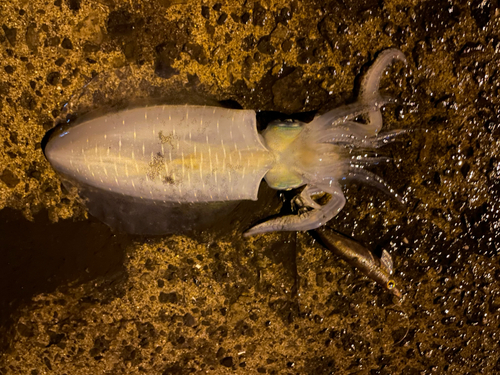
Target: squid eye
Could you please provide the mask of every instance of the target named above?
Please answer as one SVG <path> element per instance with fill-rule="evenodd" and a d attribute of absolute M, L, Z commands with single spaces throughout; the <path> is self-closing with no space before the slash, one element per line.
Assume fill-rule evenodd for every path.
<path fill-rule="evenodd" d="M 395 281 L 393 280 L 389 280 L 386 285 L 389 290 L 393 289 L 396 285 Z"/>

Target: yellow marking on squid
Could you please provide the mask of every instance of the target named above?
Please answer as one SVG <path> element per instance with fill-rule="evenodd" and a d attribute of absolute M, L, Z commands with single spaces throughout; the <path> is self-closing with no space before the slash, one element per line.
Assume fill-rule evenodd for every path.
<path fill-rule="evenodd" d="M 137 161 L 135 161 L 136 172 L 139 173 L 139 167 Z"/>
<path fill-rule="evenodd" d="M 164 162 L 165 170 L 167 176 L 169 175 L 169 171 L 167 162 Z"/>
<path fill-rule="evenodd" d="M 190 167 L 192 171 L 194 169 L 193 162 L 193 158 L 191 154 L 190 155 Z"/>
<path fill-rule="evenodd" d="M 107 140 L 107 133 L 104 134 L 104 139 Z"/>
<path fill-rule="evenodd" d="M 115 176 L 115 181 L 118 186 L 119 186 L 119 183 L 116 177 Z"/>
<path fill-rule="evenodd" d="M 197 150 L 196 145 L 194 145 L 194 155 L 196 158 L 196 154 Z"/>
<path fill-rule="evenodd" d="M 106 167 L 105 166 L 103 167 L 104 169 L 105 174 L 108 178 L 108 172 Z"/>
<path fill-rule="evenodd" d="M 221 144 L 223 149 L 224 159 L 226 158 L 226 151 L 223 140 L 221 138 Z"/>
<path fill-rule="evenodd" d="M 206 134 L 206 142 L 208 146 L 209 143 L 208 134 Z"/>
<path fill-rule="evenodd" d="M 134 189 L 135 190 L 136 190 L 136 186 L 135 185 L 134 180 L 131 180 L 131 183 Z"/>
<path fill-rule="evenodd" d="M 183 178 L 185 177 L 185 173 L 184 160 L 184 154 L 185 153 L 181 152 L 182 166 L 182 174 Z"/>
<path fill-rule="evenodd" d="M 144 157 L 145 155 L 145 146 L 144 141 L 142 145 L 142 151 Z"/>
<path fill-rule="evenodd" d="M 218 135 L 219 133 L 219 121 L 218 119 L 216 124 L 217 130 Z M 215 109 L 214 112 L 215 114 Z"/>
<path fill-rule="evenodd" d="M 146 121 L 147 119 L 147 112 L 145 111 L 144 115 L 145 113 L 145 117 L 144 117 Z"/>
<path fill-rule="evenodd" d="M 114 164 L 115 174 L 116 172 L 115 176 L 119 175 L 118 174 L 116 161 Z"/>
<path fill-rule="evenodd" d="M 202 188 L 204 188 L 204 184 L 202 171 L 203 161 L 203 153 L 201 153 L 200 160 L 199 170 L 200 174 L 200 178 L 202 182 Z"/>
<path fill-rule="evenodd" d="M 125 163 L 125 172 L 127 179 L 129 176 L 128 167 L 128 163 Z"/>
<path fill-rule="evenodd" d="M 171 163 L 172 161 L 172 154 L 170 149 L 169 151 L 169 159 Z"/>
<path fill-rule="evenodd" d="M 213 170 L 212 164 L 211 153 L 211 149 L 209 145 L 208 149 L 209 159 L 209 172 L 212 172 Z"/>

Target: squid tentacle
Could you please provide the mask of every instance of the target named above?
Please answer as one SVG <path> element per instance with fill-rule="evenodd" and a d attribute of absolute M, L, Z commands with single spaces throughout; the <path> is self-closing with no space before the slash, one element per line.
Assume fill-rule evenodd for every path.
<path fill-rule="evenodd" d="M 327 143 L 339 145 L 344 145 L 359 148 L 363 147 L 370 148 L 379 148 L 396 141 L 398 136 L 411 132 L 413 130 L 403 129 L 398 129 L 382 133 L 375 137 L 365 138 L 361 138 L 343 131 L 338 131 L 341 130 L 337 128 L 332 130 L 330 134 L 329 134 L 332 138 L 324 142 Z"/>
<path fill-rule="evenodd" d="M 386 69 L 393 61 L 397 60 L 402 61 L 406 66 L 407 62 L 405 56 L 399 49 L 389 49 L 382 52 L 377 58 L 374 63 L 368 71 L 363 80 L 361 85 L 360 100 L 363 101 L 369 101 L 374 99 L 380 97 L 379 88 L 382 76 Z M 372 135 L 376 135 L 381 129 L 383 124 L 382 121 L 382 116 L 379 110 L 368 112 L 368 128 L 372 131 Z"/>
<path fill-rule="evenodd" d="M 342 179 L 351 180 L 356 180 L 367 184 L 379 189 L 389 196 L 397 200 L 400 204 L 404 205 L 405 203 L 402 197 L 396 192 L 380 177 L 374 173 L 362 168 L 353 167 L 348 169 L 348 174 Z"/>
<path fill-rule="evenodd" d="M 341 134 L 345 134 L 346 136 L 357 135 L 340 128 L 342 124 L 364 114 L 374 112 L 378 112 L 384 104 L 395 101 L 393 97 L 384 95 L 379 95 L 378 97 L 359 101 L 336 108 L 314 119 L 313 121 L 306 125 L 309 130 L 311 141 L 317 143 L 328 142 L 328 138 L 331 138 L 332 131 Z M 364 126 L 369 126 L 369 124 L 364 124 Z"/>
<path fill-rule="evenodd" d="M 323 190 L 315 187 L 306 186 L 306 188 L 298 195 L 293 199 L 292 203 L 298 207 L 309 207 L 315 209 L 320 209 L 322 206 L 314 201 L 311 196 L 323 192 Z"/>
<path fill-rule="evenodd" d="M 331 186 L 317 186 L 312 188 L 331 194 L 331 199 L 323 206 L 318 209 L 314 209 L 310 211 L 303 212 L 297 215 L 289 215 L 280 217 L 264 222 L 253 227 L 243 234 L 246 237 L 267 232 L 280 231 L 301 231 L 314 229 L 323 225 L 339 213 L 345 205 L 345 198 L 339 185 L 337 184 L 331 184 Z"/>

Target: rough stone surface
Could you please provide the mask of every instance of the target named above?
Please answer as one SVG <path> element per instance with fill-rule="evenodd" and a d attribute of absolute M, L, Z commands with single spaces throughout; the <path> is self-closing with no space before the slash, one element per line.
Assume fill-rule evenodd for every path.
<path fill-rule="evenodd" d="M 500 319 L 500 168 L 499 164 L 500 134 L 500 14 L 498 1 L 308 1 L 204 2 L 173 0 L 120 2 L 113 0 L 82 0 L 39 2 L 15 0 L 0 3 L 0 227 L 0 374 L 146 374 L 237 373 L 298 374 L 361 373 L 373 374 L 500 373 L 499 331 Z M 329 225 L 377 250 L 388 249 L 395 260 L 396 280 L 405 292 L 403 304 L 395 305 L 388 294 L 316 244 L 307 233 L 277 233 L 243 240 L 240 233 L 146 239 L 112 235 L 107 228 L 89 217 L 75 193 L 66 191 L 43 155 L 41 141 L 66 102 L 92 81 L 84 96 L 102 105 L 132 93 L 159 98 L 170 87 L 185 87 L 219 100 L 233 100 L 245 108 L 290 113 L 325 110 L 354 99 L 360 74 L 379 52 L 390 47 L 400 48 L 408 57 L 408 67 L 394 66 L 381 85 L 396 96 L 396 103 L 388 105 L 383 113 L 386 129 L 406 128 L 413 131 L 383 149 L 393 161 L 373 169 L 408 201 L 404 208 L 368 186 L 346 186 L 347 206 Z M 91 89 L 107 82 L 101 93 Z"/>

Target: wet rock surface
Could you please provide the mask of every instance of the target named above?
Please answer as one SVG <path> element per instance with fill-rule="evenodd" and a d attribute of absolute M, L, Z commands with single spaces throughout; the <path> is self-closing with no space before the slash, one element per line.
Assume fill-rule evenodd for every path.
<path fill-rule="evenodd" d="M 281 374 L 366 373 L 370 374 L 499 373 L 498 327 L 500 323 L 499 247 L 500 233 L 500 142 L 499 3 L 494 1 L 356 2 L 331 1 L 250 3 L 165 1 L 117 2 L 113 0 L 34 2 L 15 0 L 0 4 L 0 275 L 1 341 L 0 374 L 121 374 L 258 373 Z M 360 75 L 380 51 L 394 46 L 408 57 L 408 67 L 393 66 L 381 85 L 397 99 L 383 110 L 385 129 L 407 128 L 412 131 L 382 149 L 393 161 L 372 169 L 407 200 L 405 207 L 363 184 L 346 186 L 347 206 L 329 225 L 379 252 L 386 248 L 395 260 L 395 277 L 405 296 L 400 306 L 387 293 L 315 243 L 308 233 L 278 233 L 242 240 L 241 234 L 136 238 L 115 235 L 87 215 L 75 193 L 66 191 L 42 154 L 42 138 L 67 101 L 93 79 L 112 71 L 133 76 L 137 85 L 157 98 L 167 86 L 189 87 L 218 100 L 238 102 L 244 108 L 288 113 L 324 111 L 355 98 Z M 108 97 L 94 97 L 103 104 Z"/>

